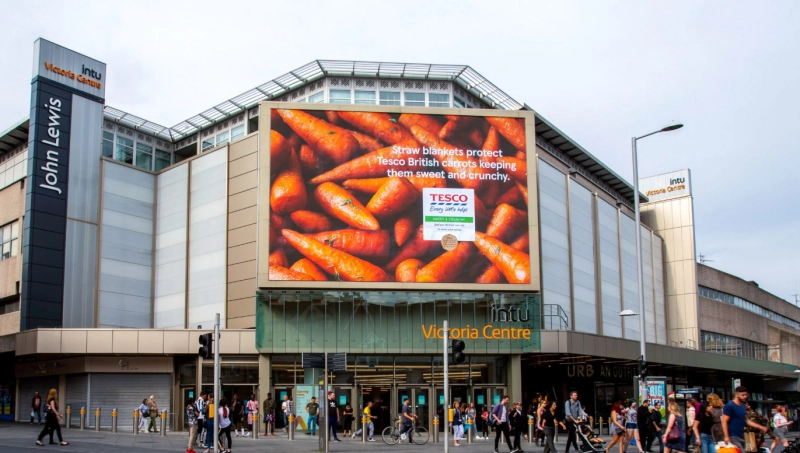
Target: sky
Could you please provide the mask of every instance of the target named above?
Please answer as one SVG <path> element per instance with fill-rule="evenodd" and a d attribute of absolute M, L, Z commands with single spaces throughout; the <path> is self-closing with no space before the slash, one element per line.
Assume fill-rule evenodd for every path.
<path fill-rule="evenodd" d="M 557 2 L 531 1 L 301 1 L 162 1 L 94 2 L 0 1 L 0 42 L 4 87 L 0 92 L 0 131 L 28 115 L 33 43 L 39 36 L 107 63 L 107 104 L 168 127 L 315 59 L 332 59 L 469 65 L 516 100 L 526 103 L 628 181 L 632 180 L 630 139 L 679 121 L 686 125 L 682 130 L 653 136 L 639 142 L 639 170 L 642 177 L 690 167 L 692 174 L 697 253 L 704 255 L 710 266 L 758 283 L 764 289 L 791 302 L 800 291 L 800 189 L 794 177 L 800 167 L 800 149 L 796 135 L 800 128 L 800 3 L 795 1 Z"/>

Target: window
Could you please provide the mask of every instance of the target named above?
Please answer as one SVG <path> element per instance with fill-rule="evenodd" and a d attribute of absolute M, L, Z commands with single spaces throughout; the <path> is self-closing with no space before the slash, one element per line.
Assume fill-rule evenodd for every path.
<path fill-rule="evenodd" d="M 235 127 L 231 129 L 231 141 L 234 141 L 239 139 L 245 135 L 244 123 L 242 125 Z"/>
<path fill-rule="evenodd" d="M 702 286 L 698 286 L 698 292 L 699 296 L 725 303 L 738 307 L 764 317 L 791 327 L 800 331 L 800 322 L 784 316 L 749 301 L 733 295 Z"/>
<path fill-rule="evenodd" d="M 158 172 L 159 171 L 171 165 L 171 153 L 161 150 L 156 149 L 155 154 L 155 162 L 154 171 Z"/>
<path fill-rule="evenodd" d="M 113 158 L 114 140 L 114 134 L 110 132 L 103 131 L 102 152 L 102 156 L 106 157 Z"/>
<path fill-rule="evenodd" d="M 400 105 L 400 92 L 380 91 L 380 105 Z"/>
<path fill-rule="evenodd" d="M 355 104 L 368 105 L 375 105 L 376 96 L 374 91 L 361 91 L 355 90 Z"/>
<path fill-rule="evenodd" d="M 405 97 L 405 104 L 403 105 L 410 106 L 416 106 L 425 107 L 425 93 L 415 93 L 407 92 L 404 93 Z"/>
<path fill-rule="evenodd" d="M 331 89 L 329 92 L 330 99 L 330 103 L 339 104 L 352 104 L 351 97 L 351 90 L 339 90 Z"/>
<path fill-rule="evenodd" d="M 229 142 L 230 131 L 224 131 L 216 136 L 216 146 L 220 146 L 225 143 Z"/>
<path fill-rule="evenodd" d="M 140 168 L 147 170 L 152 170 L 153 151 L 152 147 L 139 142 L 136 142 L 136 156 L 135 165 Z"/>
<path fill-rule="evenodd" d="M 311 103 L 323 103 L 324 101 L 324 92 L 318 92 L 308 97 L 308 102 Z"/>
<path fill-rule="evenodd" d="M 133 164 L 133 140 L 118 136 L 117 135 L 116 146 L 116 151 L 114 159 L 129 164 Z"/>
<path fill-rule="evenodd" d="M 18 236 L 19 232 L 19 222 L 16 221 L 5 225 L 0 230 L 0 260 L 5 260 L 17 255 L 20 249 Z"/>
<path fill-rule="evenodd" d="M 201 152 L 204 152 L 215 147 L 214 143 L 214 139 L 215 138 L 212 137 L 205 139 L 202 142 Z"/>
<path fill-rule="evenodd" d="M 767 353 L 768 348 L 767 345 L 732 336 L 704 331 L 701 331 L 701 347 L 703 351 L 726 355 L 750 358 L 754 358 L 760 360 L 768 360 Z"/>
<path fill-rule="evenodd" d="M 0 303 L 0 314 L 6 314 L 14 312 L 19 311 L 19 301 L 18 299 L 16 300 L 3 303 Z"/>
<path fill-rule="evenodd" d="M 441 94 L 429 93 L 429 107 L 450 107 L 450 103 L 449 94 Z"/>

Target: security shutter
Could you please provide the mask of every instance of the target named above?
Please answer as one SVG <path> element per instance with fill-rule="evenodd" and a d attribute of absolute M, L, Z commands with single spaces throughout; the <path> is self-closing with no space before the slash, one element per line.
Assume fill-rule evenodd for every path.
<path fill-rule="evenodd" d="M 46 398 L 49 391 L 54 388 L 58 391 L 59 383 L 59 376 L 46 376 L 48 377 L 25 378 L 19 380 L 19 396 L 17 400 L 17 404 L 18 420 L 26 422 L 30 420 L 30 413 L 31 411 L 30 404 L 36 391 L 38 391 L 42 399 L 42 412 L 46 403 Z M 42 415 L 44 421 L 44 413 Z"/>
<path fill-rule="evenodd" d="M 87 406 L 87 391 L 88 377 L 85 373 L 80 375 L 68 375 L 66 378 L 66 404 L 71 407 L 71 415 L 70 426 L 76 427 L 80 427 L 80 408 Z M 62 412 L 66 415 L 66 406 Z M 89 413 L 87 407 L 87 414 Z"/>
<path fill-rule="evenodd" d="M 160 411 L 164 410 L 171 411 L 171 386 L 170 374 L 108 374 L 92 373 L 90 377 L 89 392 L 89 402 L 87 426 L 94 427 L 95 409 L 101 406 L 101 428 L 111 427 L 111 413 L 113 408 L 118 408 L 118 427 L 131 426 L 133 412 L 141 404 L 143 399 L 154 395 Z M 171 418 L 173 414 L 168 413 L 168 424 L 171 424 Z"/>

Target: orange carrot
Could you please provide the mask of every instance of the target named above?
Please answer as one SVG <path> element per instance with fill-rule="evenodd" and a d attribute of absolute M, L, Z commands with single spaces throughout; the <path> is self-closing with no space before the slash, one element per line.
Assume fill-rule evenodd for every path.
<path fill-rule="evenodd" d="M 497 199 L 496 203 L 499 205 L 505 203 L 512 205 L 518 206 L 522 206 L 524 202 L 522 195 L 519 189 L 516 184 L 511 187 Z M 525 202 L 525 207 L 527 204 Z"/>
<path fill-rule="evenodd" d="M 321 156 L 308 145 L 303 144 L 299 147 L 298 156 L 303 173 L 307 175 L 316 175 L 327 171 L 330 167 L 327 159 Z"/>
<path fill-rule="evenodd" d="M 484 230 L 485 226 L 488 224 L 491 219 L 492 211 L 486 208 L 484 204 L 479 197 L 475 197 L 475 215 L 476 228 L 479 230 Z"/>
<path fill-rule="evenodd" d="M 457 153 L 447 153 L 447 155 L 437 154 L 434 156 L 442 165 L 446 170 L 458 173 L 455 180 L 464 187 L 479 190 L 485 182 L 481 177 L 490 175 L 488 169 L 481 168 L 476 160 L 464 155 L 457 155 Z M 412 132 L 421 144 L 428 147 L 443 148 L 446 150 L 452 150 L 456 148 L 455 146 L 448 144 L 419 126 L 412 126 Z"/>
<path fill-rule="evenodd" d="M 376 218 L 383 219 L 389 218 L 401 212 L 414 203 L 420 195 L 416 188 L 405 178 L 397 177 L 393 177 L 378 190 L 366 206 L 369 211 L 374 214 Z"/>
<path fill-rule="evenodd" d="M 495 126 L 500 134 L 504 137 L 519 151 L 526 152 L 526 146 L 527 146 L 524 122 L 525 121 L 521 118 L 486 117 L 486 119 L 491 125 Z"/>
<path fill-rule="evenodd" d="M 351 229 L 342 229 L 344 230 L 326 231 L 307 235 L 307 237 L 314 239 L 326 245 L 364 259 L 375 259 L 384 260 L 388 258 L 390 246 L 390 236 L 388 231 L 384 230 L 371 231 Z"/>
<path fill-rule="evenodd" d="M 466 131 L 464 135 L 469 144 L 475 147 L 481 147 L 484 142 L 485 142 L 487 135 L 490 126 L 488 122 L 480 120 L 475 123 Z"/>
<path fill-rule="evenodd" d="M 489 224 L 485 231 L 486 234 L 504 242 L 518 235 L 527 230 L 528 218 L 526 213 L 507 204 L 503 203 L 496 208 Z"/>
<path fill-rule="evenodd" d="M 378 230 L 380 226 L 377 220 L 351 193 L 334 183 L 327 182 L 318 186 L 314 193 L 315 198 L 320 207 L 330 215 L 353 227 L 369 230 Z"/>
<path fill-rule="evenodd" d="M 290 216 L 293 222 L 305 233 L 318 233 L 316 232 L 331 230 L 335 223 L 326 215 L 312 211 L 304 210 L 291 212 Z M 280 228 L 282 229 L 286 227 L 285 226 Z"/>
<path fill-rule="evenodd" d="M 481 232 L 476 232 L 474 243 L 483 255 L 487 257 L 501 272 L 509 283 L 530 283 L 531 279 L 530 257 L 527 253 L 515 249 L 504 243 Z"/>
<path fill-rule="evenodd" d="M 461 277 L 465 264 L 469 262 L 474 253 L 475 249 L 471 242 L 462 242 L 454 249 L 446 252 L 430 262 L 417 273 L 417 282 L 448 283 L 456 282 Z"/>
<path fill-rule="evenodd" d="M 350 131 L 351 133 L 356 139 L 358 141 L 362 151 L 367 152 L 371 152 L 379 149 L 384 147 L 384 144 L 378 140 L 368 135 L 355 131 Z"/>
<path fill-rule="evenodd" d="M 401 246 L 410 238 L 414 231 L 414 227 L 416 223 L 414 219 L 419 217 L 417 212 L 410 212 L 410 209 L 408 212 L 397 219 L 394 226 L 394 233 L 395 241 L 398 246 Z"/>
<path fill-rule="evenodd" d="M 284 216 L 279 215 L 272 210 L 270 213 L 270 226 L 275 228 L 279 231 L 284 228 L 290 227 L 290 222 L 288 218 Z"/>
<path fill-rule="evenodd" d="M 526 161 L 515 157 L 499 157 L 496 162 L 502 163 L 504 171 L 514 177 L 519 182 L 527 186 L 527 165 Z"/>
<path fill-rule="evenodd" d="M 338 279 L 346 281 L 375 282 L 387 281 L 388 275 L 381 269 L 373 264 L 342 251 L 326 245 L 314 239 L 285 228 L 281 233 L 289 244 L 317 265 L 324 271 Z"/>
<path fill-rule="evenodd" d="M 517 182 L 517 186 L 520 192 L 526 206 L 527 208 L 528 202 L 528 191 L 527 186 L 524 185 L 519 182 Z"/>
<path fill-rule="evenodd" d="M 278 112 L 286 124 L 290 127 L 314 149 L 335 163 L 340 164 L 349 160 L 353 153 L 357 152 L 360 148 L 358 141 L 346 129 L 333 125 L 310 114 L 299 110 L 285 110 L 279 109 Z"/>
<path fill-rule="evenodd" d="M 410 258 L 421 258 L 441 247 L 439 241 L 430 241 L 424 240 L 424 233 L 422 225 L 420 225 L 413 237 L 406 241 L 389 263 L 385 267 L 387 270 L 394 271 L 399 263 Z"/>
<path fill-rule="evenodd" d="M 343 181 L 342 186 L 350 190 L 362 193 L 373 194 L 391 178 L 386 177 L 384 178 L 351 179 Z"/>
<path fill-rule="evenodd" d="M 490 264 L 485 270 L 475 281 L 475 283 L 506 283 L 505 278 L 498 268 L 493 264 Z M 527 253 L 529 249 L 529 237 L 528 233 L 524 233 L 516 240 L 509 245 L 513 248 Z"/>
<path fill-rule="evenodd" d="M 374 112 L 353 112 L 339 111 L 340 118 L 349 123 L 357 129 L 390 145 L 415 139 L 403 125 L 399 124 L 392 119 L 389 114 Z"/>
<path fill-rule="evenodd" d="M 411 126 L 417 125 L 425 129 L 429 132 L 438 136 L 442 128 L 442 124 L 437 119 L 430 115 L 422 114 L 401 114 L 398 119 L 398 122 L 410 130 Z"/>
<path fill-rule="evenodd" d="M 268 278 L 272 281 L 310 281 L 315 279 L 307 275 L 285 267 L 280 265 L 270 264 L 268 268 Z"/>
<path fill-rule="evenodd" d="M 397 266 L 395 273 L 396 282 L 416 282 L 417 272 L 425 266 L 424 262 L 418 259 L 406 259 Z"/>
<path fill-rule="evenodd" d="M 348 162 L 342 164 L 337 167 L 310 180 L 310 184 L 319 184 L 325 182 L 342 181 L 348 179 L 357 179 L 377 177 L 385 177 L 388 170 L 405 171 L 412 171 L 422 168 L 417 165 L 407 165 L 407 159 L 405 165 L 399 165 L 399 162 L 386 162 L 386 158 L 395 160 L 403 159 L 403 155 L 399 155 L 393 151 L 393 147 L 389 146 L 353 159 Z M 416 142 L 405 142 L 397 146 L 415 146 Z"/>
<path fill-rule="evenodd" d="M 485 139 L 482 145 L 482 150 L 488 150 L 495 151 L 500 149 L 500 139 L 497 130 L 494 126 L 491 126 L 488 131 Z M 487 156 L 494 161 L 494 156 Z"/>
<path fill-rule="evenodd" d="M 448 120 L 438 133 L 439 138 L 446 140 L 455 137 L 457 132 L 458 128 L 462 126 L 466 126 L 474 121 L 475 117 L 458 116 L 452 115 L 447 115 Z"/>
<path fill-rule="evenodd" d="M 289 159 L 292 148 L 291 148 L 290 143 L 283 135 L 276 131 L 272 130 L 270 133 L 270 166 L 274 169 L 282 169 Z"/>
<path fill-rule="evenodd" d="M 328 279 L 325 273 L 315 264 L 307 258 L 302 258 L 293 264 L 290 269 L 301 273 L 310 276 L 313 280 L 320 281 L 327 281 Z"/>
<path fill-rule="evenodd" d="M 271 225 L 270 224 L 269 231 L 269 249 L 270 251 L 276 249 L 277 247 L 278 238 L 278 234 L 275 228 Z"/>
<path fill-rule="evenodd" d="M 487 206 L 495 206 L 498 198 L 502 194 L 501 181 L 489 181 L 480 195 L 481 198 Z M 483 150 L 492 151 L 496 151 L 500 149 L 500 142 L 499 135 L 495 127 L 491 126 L 487 132 L 486 136 L 481 148 Z M 480 157 L 481 162 L 486 162 L 491 163 L 496 161 L 496 159 L 491 153 Z"/>
<path fill-rule="evenodd" d="M 270 204 L 273 210 L 279 214 L 285 214 L 305 208 L 307 201 L 307 194 L 301 171 L 300 166 L 296 153 L 292 150 L 287 168 L 278 175 L 273 182 L 270 193 Z"/>
<path fill-rule="evenodd" d="M 340 126 L 344 126 L 345 125 L 344 121 L 340 118 L 337 111 L 326 111 L 325 114 L 329 122 L 336 125 Z"/>
<path fill-rule="evenodd" d="M 279 249 L 269 254 L 268 258 L 268 262 L 271 266 L 273 264 L 285 267 L 288 267 L 288 260 L 285 253 L 282 249 Z"/>

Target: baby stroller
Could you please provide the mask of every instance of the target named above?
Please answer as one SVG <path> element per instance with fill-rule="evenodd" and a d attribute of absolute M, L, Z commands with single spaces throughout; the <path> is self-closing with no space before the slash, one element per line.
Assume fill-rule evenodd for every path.
<path fill-rule="evenodd" d="M 576 433 L 581 443 L 580 448 L 581 452 L 588 453 L 604 453 L 605 449 L 604 445 L 605 441 L 599 438 L 599 437 L 588 425 L 582 424 L 576 424 Z"/>
<path fill-rule="evenodd" d="M 796 439 L 790 442 L 788 447 L 787 447 L 783 449 L 783 453 L 800 453 L 800 438 L 796 438 Z M 762 451 L 760 447 L 759 452 L 759 453 L 763 452 Z"/>

